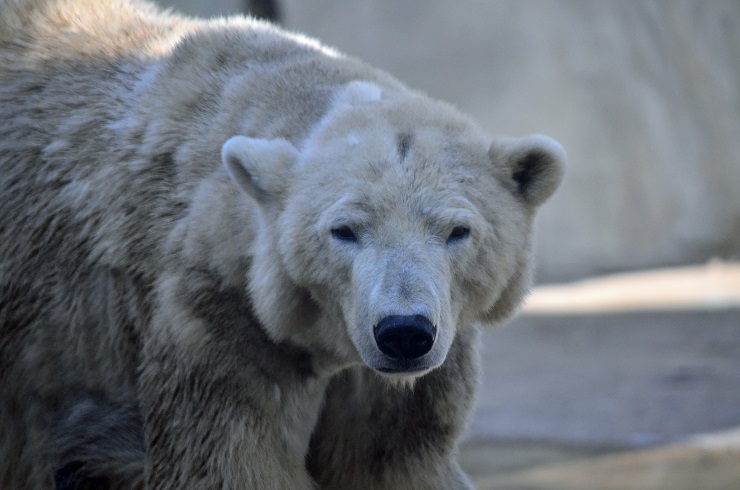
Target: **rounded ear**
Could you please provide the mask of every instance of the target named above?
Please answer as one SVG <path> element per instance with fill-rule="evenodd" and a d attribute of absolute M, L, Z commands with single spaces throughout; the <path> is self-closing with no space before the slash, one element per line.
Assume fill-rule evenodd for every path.
<path fill-rule="evenodd" d="M 564 174 L 566 157 L 563 147 L 556 141 L 546 136 L 540 135 L 533 135 L 522 138 L 494 142 L 489 151 L 489 155 L 496 168 L 501 170 L 504 183 L 517 195 L 532 208 L 538 207 L 550 197 L 561 183 Z"/>
<path fill-rule="evenodd" d="M 359 80 L 355 80 L 348 83 L 344 88 L 340 90 L 335 99 L 334 103 L 335 107 L 341 107 L 345 106 L 352 107 L 358 106 L 369 103 L 380 101 L 382 97 L 382 91 L 381 87 L 371 82 Z"/>
<path fill-rule="evenodd" d="M 222 162 L 231 179 L 245 192 L 259 202 L 265 203 L 278 200 L 286 190 L 291 171 L 298 157 L 298 151 L 291 143 L 283 139 L 264 139 L 250 138 L 243 136 L 234 136 L 224 143 L 221 153 Z"/>

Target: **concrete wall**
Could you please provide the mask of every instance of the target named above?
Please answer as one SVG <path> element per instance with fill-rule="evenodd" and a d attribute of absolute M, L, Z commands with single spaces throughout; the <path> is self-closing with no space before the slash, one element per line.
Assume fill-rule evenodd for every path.
<path fill-rule="evenodd" d="M 570 166 L 564 185 L 544 210 L 539 221 L 539 277 L 541 281 L 568 279 L 617 270 L 700 262 L 714 256 L 740 258 L 740 9 L 738 0 L 695 1 L 691 0 L 494 0 L 446 2 L 439 0 L 282 0 L 285 24 L 383 68 L 414 87 L 454 103 L 477 118 L 492 134 L 521 135 L 539 131 L 560 140 L 569 152 Z"/>

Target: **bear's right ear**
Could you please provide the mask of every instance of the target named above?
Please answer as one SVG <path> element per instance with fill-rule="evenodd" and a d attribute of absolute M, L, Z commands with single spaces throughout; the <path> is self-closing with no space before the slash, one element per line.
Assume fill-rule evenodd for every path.
<path fill-rule="evenodd" d="M 370 103 L 381 101 L 383 94 L 382 88 L 374 83 L 360 80 L 354 80 L 342 88 L 334 99 L 334 107 L 355 107 Z"/>
<path fill-rule="evenodd" d="M 298 151 L 291 143 L 283 139 L 264 139 L 250 138 L 238 135 L 231 138 L 224 143 L 221 154 L 223 165 L 234 182 L 245 192 L 259 202 L 266 203 L 278 200 L 286 189 L 292 167 L 298 158 Z"/>

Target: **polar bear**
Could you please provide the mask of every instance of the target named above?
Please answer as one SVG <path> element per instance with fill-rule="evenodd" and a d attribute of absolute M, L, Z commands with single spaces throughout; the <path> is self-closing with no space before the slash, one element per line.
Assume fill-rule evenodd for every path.
<path fill-rule="evenodd" d="M 244 17 L 201 22 L 161 12 L 149 4 L 117 0 L 4 0 L 0 12 L 0 481 L 2 488 L 71 488 L 91 482 L 114 488 L 395 489 L 471 488 L 456 460 L 456 445 L 471 409 L 478 377 L 477 325 L 501 322 L 515 312 L 530 284 L 532 227 L 536 211 L 560 184 L 565 157 L 561 145 L 543 136 L 493 140 L 457 109 L 410 89 L 388 75 L 307 38 Z"/>

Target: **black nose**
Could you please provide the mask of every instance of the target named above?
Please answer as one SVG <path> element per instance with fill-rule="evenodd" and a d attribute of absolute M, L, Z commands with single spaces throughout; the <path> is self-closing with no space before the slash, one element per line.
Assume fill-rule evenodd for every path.
<path fill-rule="evenodd" d="M 412 360 L 421 357 L 430 351 L 435 339 L 436 330 L 432 323 L 425 317 L 421 315 L 392 315 L 382 319 L 374 328 L 374 335 L 379 349 L 386 355 L 396 360 Z"/>

